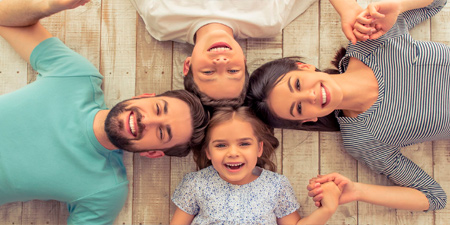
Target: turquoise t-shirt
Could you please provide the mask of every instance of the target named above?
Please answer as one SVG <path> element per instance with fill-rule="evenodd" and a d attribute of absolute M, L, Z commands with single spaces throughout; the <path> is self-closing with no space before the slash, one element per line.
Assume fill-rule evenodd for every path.
<path fill-rule="evenodd" d="M 112 151 L 104 148 L 97 140 L 93 131 L 93 120 L 98 111 L 106 108 L 101 88 L 102 76 L 96 68 L 86 59 L 68 48 L 58 38 L 49 38 L 38 45 L 33 51 L 30 57 L 31 66 L 40 73 L 36 81 L 14 92 L 0 96 L 0 205 L 10 202 L 34 200 L 57 200 L 67 203 L 70 214 L 68 224 L 111 224 L 118 214 L 126 201 L 128 190 L 128 183 L 121 150 Z"/>

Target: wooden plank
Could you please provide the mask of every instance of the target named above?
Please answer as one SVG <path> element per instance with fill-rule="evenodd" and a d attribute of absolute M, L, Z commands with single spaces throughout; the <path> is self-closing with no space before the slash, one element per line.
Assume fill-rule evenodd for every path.
<path fill-rule="evenodd" d="M 103 83 L 106 105 L 110 107 L 123 100 L 131 98 L 135 94 L 136 54 L 136 11 L 129 1 L 111 0 L 109 1 L 103 1 L 101 7 L 101 32 L 100 37 L 101 43 L 99 51 L 100 57 L 100 71 L 105 78 Z M 133 208 L 132 202 L 133 190 L 133 178 L 134 174 L 133 167 L 133 154 L 126 151 L 123 158 L 127 171 L 127 175 L 129 182 L 129 192 L 127 201 L 119 215 L 115 220 L 115 224 L 131 224 Z"/>
<path fill-rule="evenodd" d="M 133 224 L 169 224 L 170 170 L 170 157 L 165 157 L 161 159 L 150 159 L 142 157 L 136 154 L 134 158 L 134 165 L 133 208 Z M 154 93 L 158 94 L 171 89 L 172 81 L 172 42 L 160 42 L 152 38 L 145 29 L 144 23 L 139 16 L 137 30 L 137 47 L 136 51 L 137 55 L 136 68 L 137 73 L 136 78 L 136 95 L 144 93 Z"/>
<path fill-rule="evenodd" d="M 308 195 L 306 187 L 310 178 L 315 177 L 319 172 L 319 132 L 311 132 L 283 129 L 283 174 L 288 177 L 293 187 L 300 205 L 299 212 L 302 218 L 309 215 L 317 208 L 312 200 Z M 298 17 L 285 28 L 283 30 L 283 57 L 296 56 L 301 56 L 303 61 L 315 66 L 319 64 L 319 2 L 316 2 L 307 9 L 303 14 Z"/>
<path fill-rule="evenodd" d="M 439 183 L 446 193 L 448 198 L 450 191 L 450 150 L 449 152 L 450 146 L 450 140 L 442 140 L 438 141 L 433 141 L 433 157 L 434 163 L 433 167 L 434 171 L 434 176 L 435 180 Z M 444 209 L 435 212 L 435 225 L 445 224 L 450 221 L 450 209 L 449 204 L 447 200 L 447 205 Z"/>
<path fill-rule="evenodd" d="M 431 19 L 431 27 L 432 35 L 431 40 L 437 42 L 445 44 L 450 47 L 450 4 L 447 2 L 446 6 L 436 15 L 432 18 Z"/>
<path fill-rule="evenodd" d="M 341 47 L 346 47 L 348 41 L 343 34 L 339 16 L 331 4 L 327 1 L 320 1 L 320 21 L 319 25 L 320 47 L 319 68 L 323 69 L 331 67 L 331 61 L 334 57 L 336 51 Z M 340 133 L 334 132 L 320 132 L 319 140 L 320 152 L 320 174 L 327 174 L 333 172 L 338 172 L 351 179 L 356 181 L 357 175 L 357 165 L 356 160 L 346 153 L 343 148 Z M 356 224 L 358 219 L 357 212 L 357 203 L 348 203 L 350 204 L 341 205 L 333 216 L 329 221 L 331 223 L 335 223 Z"/>

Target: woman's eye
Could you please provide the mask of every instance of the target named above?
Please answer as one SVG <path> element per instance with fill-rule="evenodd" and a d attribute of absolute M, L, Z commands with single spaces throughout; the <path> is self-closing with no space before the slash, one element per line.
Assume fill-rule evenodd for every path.
<path fill-rule="evenodd" d="M 158 104 L 156 106 L 156 114 L 159 115 L 160 113 L 160 108 Z"/>
<path fill-rule="evenodd" d="M 159 132 L 159 136 L 162 141 L 163 139 L 163 131 L 161 127 L 158 128 Z"/>
<path fill-rule="evenodd" d="M 300 115 L 302 111 L 301 103 L 298 103 L 297 106 L 297 110 Z"/>
<path fill-rule="evenodd" d="M 299 79 L 297 79 L 295 85 L 296 88 L 299 92 L 300 90 L 300 84 Z"/>

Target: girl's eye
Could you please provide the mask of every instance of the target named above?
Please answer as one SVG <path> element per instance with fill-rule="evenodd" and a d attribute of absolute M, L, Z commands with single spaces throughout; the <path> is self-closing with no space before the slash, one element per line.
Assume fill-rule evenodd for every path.
<path fill-rule="evenodd" d="M 235 74 L 239 72 L 239 70 L 228 70 L 229 73 Z"/>
<path fill-rule="evenodd" d="M 301 103 L 298 103 L 297 106 L 297 110 L 300 115 L 302 111 Z"/>
<path fill-rule="evenodd" d="M 224 144 L 217 144 L 213 147 L 219 148 L 223 148 L 227 146 Z"/>
<path fill-rule="evenodd" d="M 249 146 L 252 144 L 248 142 L 244 142 L 239 145 L 244 146 Z"/>
<path fill-rule="evenodd" d="M 299 92 L 300 90 L 300 84 L 299 79 L 297 79 L 295 85 L 296 88 Z"/>

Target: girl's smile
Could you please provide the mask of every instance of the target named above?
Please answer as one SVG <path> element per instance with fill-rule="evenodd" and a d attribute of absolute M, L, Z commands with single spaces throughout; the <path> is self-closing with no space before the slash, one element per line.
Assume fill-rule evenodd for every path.
<path fill-rule="evenodd" d="M 258 176 L 252 173 L 257 163 L 258 158 L 263 154 L 263 143 L 258 141 L 254 134 L 251 124 L 236 118 L 234 118 L 211 129 L 211 136 L 206 153 L 208 158 L 222 179 L 232 184 L 241 185 L 249 183 L 256 179 Z"/>

